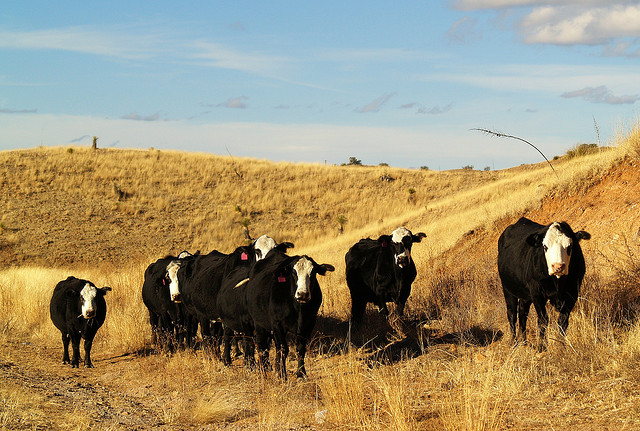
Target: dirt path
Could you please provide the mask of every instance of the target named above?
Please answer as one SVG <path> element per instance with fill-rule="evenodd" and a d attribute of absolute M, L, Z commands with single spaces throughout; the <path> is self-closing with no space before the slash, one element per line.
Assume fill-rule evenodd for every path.
<path fill-rule="evenodd" d="M 59 361 L 60 349 L 41 347 L 29 343 L 11 342 L 2 347 L 0 354 L 0 429 L 65 429 L 176 429 L 176 423 L 170 426 L 164 423 L 161 405 L 152 398 L 145 399 L 125 393 L 115 387 L 118 379 L 114 379 L 114 385 L 105 384 L 106 362 L 110 363 L 109 374 L 118 374 L 117 370 L 135 357 L 120 356 L 93 360 L 97 368 L 91 369 L 73 369 Z M 19 411 L 14 411 L 13 406 L 19 406 Z"/>

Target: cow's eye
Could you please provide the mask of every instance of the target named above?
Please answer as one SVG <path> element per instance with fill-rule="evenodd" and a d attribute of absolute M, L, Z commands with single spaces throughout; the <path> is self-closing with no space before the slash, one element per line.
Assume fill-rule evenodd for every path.
<path fill-rule="evenodd" d="M 544 253 L 545 252 L 549 251 L 548 250 L 548 246 L 544 245 L 543 246 Z"/>

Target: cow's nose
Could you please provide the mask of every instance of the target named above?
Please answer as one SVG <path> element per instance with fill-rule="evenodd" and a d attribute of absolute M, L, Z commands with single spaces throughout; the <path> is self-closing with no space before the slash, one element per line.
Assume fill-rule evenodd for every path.
<path fill-rule="evenodd" d="M 89 319 L 95 317 L 95 310 L 87 310 L 85 313 L 85 318 Z"/>
<path fill-rule="evenodd" d="M 562 273 L 565 269 L 565 264 L 563 263 L 554 263 L 556 264 L 552 264 L 552 270 L 554 274 Z"/>
<path fill-rule="evenodd" d="M 181 301 L 181 294 L 177 293 L 179 294 L 173 294 L 172 297 L 172 301 L 178 303 L 182 302 Z"/>
<path fill-rule="evenodd" d="M 304 303 L 308 301 L 309 299 L 309 294 L 307 293 L 297 292 L 295 296 L 296 300 L 302 303 Z"/>

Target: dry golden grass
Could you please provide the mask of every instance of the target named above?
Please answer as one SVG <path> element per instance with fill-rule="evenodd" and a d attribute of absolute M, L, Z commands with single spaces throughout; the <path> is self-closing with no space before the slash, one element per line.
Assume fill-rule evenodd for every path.
<path fill-rule="evenodd" d="M 143 418 L 143 428 L 186 429 L 435 429 L 464 430 L 536 429 L 634 429 L 640 427 L 640 326 L 632 309 L 640 304 L 637 279 L 640 222 L 633 215 L 638 194 L 613 193 L 609 176 L 617 169 L 634 169 L 640 154 L 638 127 L 619 136 L 616 148 L 583 157 L 553 162 L 559 179 L 543 164 L 496 172 L 427 172 L 378 167 L 344 167 L 289 164 L 171 152 L 45 149 L 0 153 L 0 167 L 7 175 L 3 186 L 0 243 L 5 257 L 22 256 L 8 262 L 35 262 L 38 266 L 18 265 L 0 270 L 0 343 L 19 347 L 1 350 L 0 365 L 27 361 L 26 368 L 46 375 L 57 388 L 56 374 L 109 389 L 114 410 Z M 147 355 L 152 340 L 140 294 L 144 269 L 155 258 L 184 249 L 229 251 L 244 241 L 240 220 L 248 216 L 252 235 L 266 234 L 296 243 L 295 251 L 336 266 L 336 272 L 320 279 L 325 298 L 318 327 L 334 341 L 328 348 L 313 347 L 307 361 L 308 380 L 284 381 L 247 370 L 238 363 L 228 369 L 202 351 Z M 509 339 L 501 290 L 495 271 L 495 241 L 500 227 L 524 214 L 548 218 L 562 217 L 595 235 L 584 247 L 590 268 L 566 338 L 550 327 L 549 350 L 541 355 L 528 346 L 513 347 Z M 367 353 L 346 347 L 342 322 L 348 320 L 350 301 L 344 278 L 344 253 L 359 238 L 387 233 L 403 223 L 415 232 L 426 231 L 427 239 L 413 247 L 419 274 L 408 304 L 407 331 L 420 348 L 389 361 L 371 360 Z M 49 320 L 48 303 L 54 284 L 72 274 L 114 288 L 107 296 L 108 317 L 93 343 L 94 370 L 69 371 L 58 364 L 61 351 L 59 335 Z M 1 376 L 0 393 L 0 429 L 42 426 L 65 429 L 135 429 L 121 414 L 92 424 L 82 417 L 88 407 L 79 405 L 71 417 L 51 415 L 51 394 Z M 600 183 L 610 194 L 603 193 L 602 207 L 618 209 L 610 218 L 596 205 L 585 205 Z M 393 331 L 372 314 L 368 317 L 371 327 Z M 537 336 L 535 313 L 530 314 L 530 340 Z M 585 207 L 576 213 L 564 211 L 562 202 Z M 131 195 L 119 200 L 112 183 Z M 339 215 L 346 217 L 344 233 L 338 234 Z M 396 178 L 391 184 L 378 180 L 383 173 Z M 129 409 L 128 402 L 145 407 Z M 404 338 L 390 333 L 390 341 Z M 38 351 L 39 358 L 22 351 Z"/>

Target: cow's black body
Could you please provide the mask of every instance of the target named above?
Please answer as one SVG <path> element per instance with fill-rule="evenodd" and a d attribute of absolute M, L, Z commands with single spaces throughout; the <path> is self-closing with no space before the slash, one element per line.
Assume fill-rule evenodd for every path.
<path fill-rule="evenodd" d="M 223 279 L 235 269 L 248 271 L 257 261 L 257 251 L 253 245 L 239 247 L 229 255 L 214 250 L 210 253 L 185 262 L 178 271 L 178 278 L 180 283 L 183 303 L 188 314 L 192 316 L 200 322 L 203 339 L 213 342 L 216 351 L 222 330 L 218 322 L 212 331 L 211 322 L 221 319 L 217 302 Z M 275 246 L 279 250 L 285 250 L 294 245 L 287 242 Z M 196 335 L 191 331 L 191 336 Z"/>
<path fill-rule="evenodd" d="M 547 300 L 551 303 L 559 313 L 558 324 L 563 334 L 568 326 L 569 316 L 578 298 L 579 291 L 586 269 L 584 257 L 579 243 L 580 239 L 589 239 L 590 235 L 583 231 L 574 233 L 567 223 L 561 223 L 561 229 L 572 241 L 572 251 L 569 266 L 569 273 L 559 278 L 549 274 L 541 241 L 549 227 L 534 222 L 526 218 L 522 218 L 514 224 L 507 227 L 500 237 L 498 243 L 498 271 L 502 283 L 507 309 L 507 315 L 512 335 L 516 339 L 516 323 L 519 318 L 520 336 L 526 341 L 526 322 L 530 307 L 533 302 L 538 317 L 539 335 L 539 349 L 543 350 L 546 346 L 545 334 L 549 319 L 546 309 Z"/>
<path fill-rule="evenodd" d="M 80 356 L 79 347 L 81 338 L 84 339 L 84 347 L 85 353 L 84 366 L 88 368 L 93 367 L 90 355 L 93 340 L 98 330 L 105 321 L 107 309 L 104 295 L 109 288 L 99 289 L 95 299 L 95 316 L 86 320 L 82 315 L 80 293 L 87 283 L 92 284 L 88 281 L 74 277 L 69 277 L 65 280 L 61 281 L 55 286 L 50 303 L 50 314 L 52 322 L 61 331 L 63 346 L 63 364 L 70 363 L 73 368 L 79 367 Z M 71 342 L 73 355 L 70 360 L 69 356 L 69 342 Z"/>
<path fill-rule="evenodd" d="M 246 301 L 246 310 L 250 320 L 243 316 L 237 327 L 247 332 L 255 328 L 256 341 L 260 362 L 263 368 L 268 364 L 268 346 L 272 335 L 275 343 L 276 351 L 275 365 L 277 373 L 286 378 L 286 360 L 288 353 L 287 332 L 295 334 L 298 363 L 296 375 L 300 377 L 306 375 L 304 360 L 306 351 L 322 300 L 322 293 L 316 275 L 325 275 L 327 271 L 334 271 L 333 267 L 327 264 L 319 265 L 307 256 L 289 256 L 274 249 L 262 260 L 256 263 L 249 275 L 249 281 L 241 288 Z M 313 262 L 313 270 L 310 276 L 309 299 L 305 302 L 300 302 L 295 297 L 296 287 L 296 276 L 293 267 L 303 257 Z"/>
<path fill-rule="evenodd" d="M 170 281 L 167 275 L 167 267 L 169 263 L 179 259 L 173 256 L 166 256 L 149 265 L 145 271 L 142 292 L 142 299 L 149 312 L 149 321 L 156 341 L 163 347 L 172 348 L 175 344 L 180 342 L 186 330 L 185 312 L 182 304 L 173 302 L 170 297 L 169 288 Z M 195 257 L 191 256 L 185 259 L 191 259 Z"/>
<path fill-rule="evenodd" d="M 417 275 L 415 264 L 410 256 L 399 261 L 396 257 L 406 249 L 410 252 L 412 243 L 421 241 L 425 233 L 408 236 L 402 243 L 394 243 L 390 235 L 382 235 L 376 240 L 368 238 L 362 239 L 351 247 L 345 256 L 346 272 L 346 278 L 352 301 L 352 321 L 356 326 L 361 323 L 367 303 L 374 303 L 383 315 L 388 315 L 387 302 L 395 302 L 397 315 L 403 315 L 405 305 L 411 291 L 411 286 Z"/>

